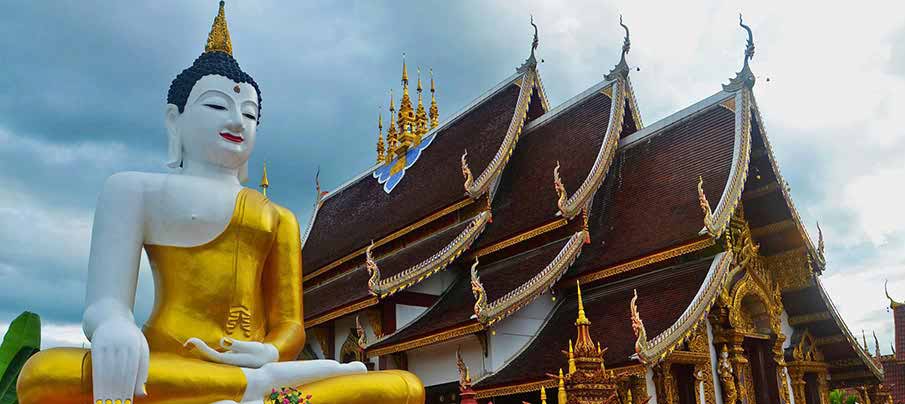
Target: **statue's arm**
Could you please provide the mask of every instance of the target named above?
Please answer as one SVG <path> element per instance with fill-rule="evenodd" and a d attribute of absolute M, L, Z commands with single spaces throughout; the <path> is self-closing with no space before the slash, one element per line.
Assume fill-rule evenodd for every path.
<path fill-rule="evenodd" d="M 278 206 L 279 220 L 276 238 L 265 265 L 263 280 L 264 297 L 267 310 L 267 322 L 269 329 L 264 341 L 275 346 L 279 352 L 279 361 L 295 360 L 303 348 L 306 340 L 302 319 L 302 288 L 301 245 L 298 221 L 293 213 L 287 209 Z"/>
<path fill-rule="evenodd" d="M 105 321 L 118 320 L 134 322 L 133 312 L 141 252 L 143 244 L 144 220 L 143 185 L 137 173 L 120 173 L 112 176 L 106 181 L 96 207 L 91 240 L 86 297 L 86 306 L 83 318 L 83 328 L 87 337 L 91 340 L 96 329 Z"/>

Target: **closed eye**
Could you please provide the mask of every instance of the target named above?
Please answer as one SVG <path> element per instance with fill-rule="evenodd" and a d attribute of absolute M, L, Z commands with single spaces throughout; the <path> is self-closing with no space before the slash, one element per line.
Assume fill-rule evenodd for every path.
<path fill-rule="evenodd" d="M 257 118 L 252 114 L 248 113 L 244 113 L 243 116 L 249 119 L 255 120 Z"/>
<path fill-rule="evenodd" d="M 222 105 L 212 104 L 203 104 L 206 106 L 213 109 L 218 110 L 226 110 L 226 107 L 220 106 Z"/>

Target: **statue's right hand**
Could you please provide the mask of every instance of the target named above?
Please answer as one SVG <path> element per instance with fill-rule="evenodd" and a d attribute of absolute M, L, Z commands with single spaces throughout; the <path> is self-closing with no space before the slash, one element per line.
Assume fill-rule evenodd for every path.
<path fill-rule="evenodd" d="M 149 361 L 149 350 L 146 338 L 139 329 L 132 321 L 114 319 L 106 321 L 99 325 L 93 334 L 91 352 L 94 402 L 114 402 L 131 403 L 134 395 L 142 397 L 146 395 L 145 384 L 147 380 Z"/>

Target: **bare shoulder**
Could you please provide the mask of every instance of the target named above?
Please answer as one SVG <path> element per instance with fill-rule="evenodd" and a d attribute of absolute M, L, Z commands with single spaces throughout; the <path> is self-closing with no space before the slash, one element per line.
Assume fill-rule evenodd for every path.
<path fill-rule="evenodd" d="M 104 184 L 100 199 L 108 199 L 111 197 L 118 199 L 122 198 L 137 199 L 143 199 L 145 194 L 159 189 L 163 184 L 167 174 L 130 171 L 115 173 L 107 178 Z"/>

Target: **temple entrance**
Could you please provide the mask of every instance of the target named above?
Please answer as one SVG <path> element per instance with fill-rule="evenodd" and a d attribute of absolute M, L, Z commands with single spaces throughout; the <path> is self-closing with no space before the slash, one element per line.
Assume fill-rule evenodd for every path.
<path fill-rule="evenodd" d="M 805 385 L 805 392 L 806 404 L 821 404 L 821 398 L 819 386 L 818 375 L 815 373 L 806 373 L 804 377 Z"/>
<path fill-rule="evenodd" d="M 696 404 L 696 386 L 694 374 L 694 365 L 685 365 L 675 364 L 671 366 L 671 370 L 676 381 L 678 401 L 677 404 Z"/>
<path fill-rule="evenodd" d="M 777 372 L 772 350 L 773 343 L 770 339 L 749 337 L 744 340 L 743 346 L 751 367 L 751 375 L 753 380 L 754 388 L 752 395 L 755 402 L 759 404 L 771 404 L 780 402 L 779 393 L 776 377 Z"/>

